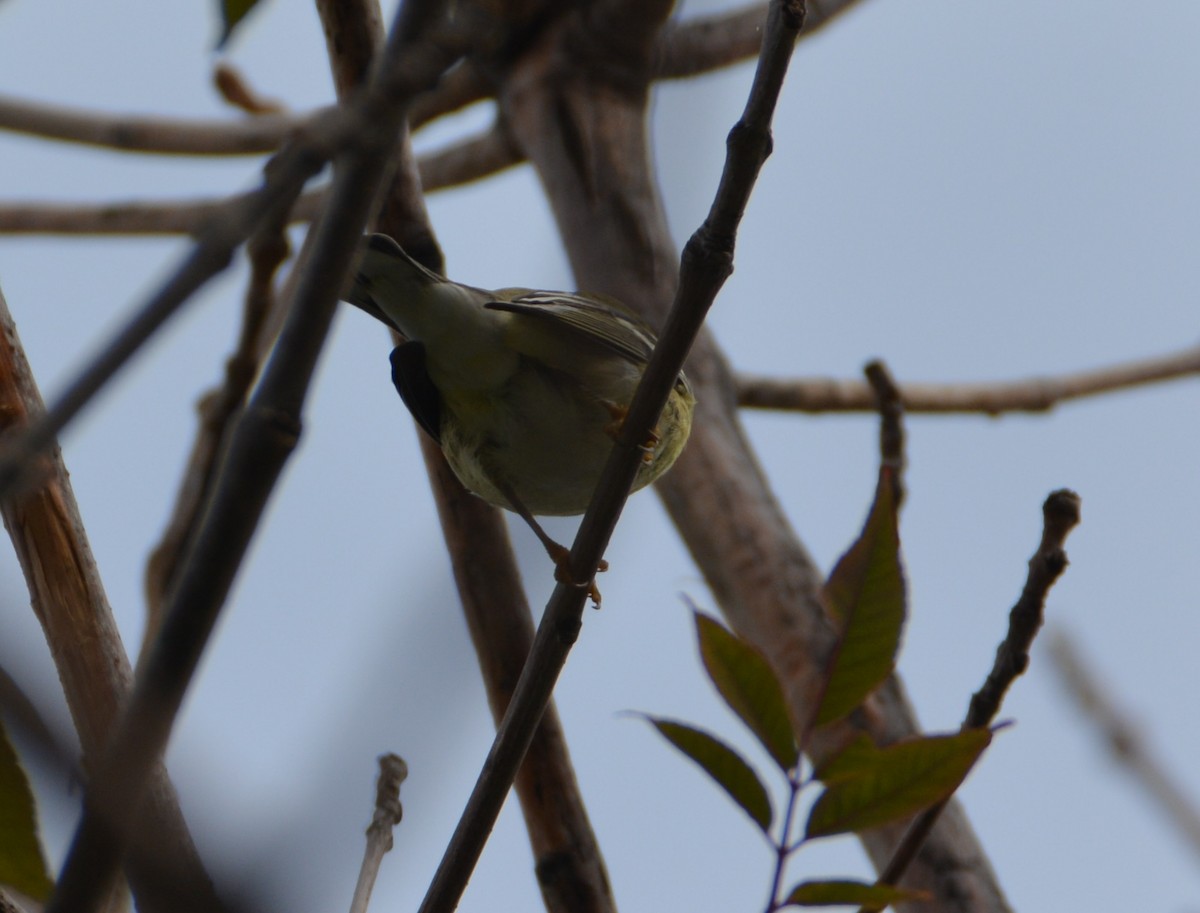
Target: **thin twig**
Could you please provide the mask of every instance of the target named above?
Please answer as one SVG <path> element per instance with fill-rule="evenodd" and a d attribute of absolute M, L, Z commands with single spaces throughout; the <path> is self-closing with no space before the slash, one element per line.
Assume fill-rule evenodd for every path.
<path fill-rule="evenodd" d="M 880 360 L 874 360 L 865 365 L 864 372 L 875 395 L 880 416 L 880 466 L 892 468 L 890 475 L 893 486 L 894 503 L 898 509 L 902 506 L 905 494 L 904 473 L 906 467 L 905 438 L 903 423 L 904 408 L 898 386 L 884 363 Z"/>
<path fill-rule="evenodd" d="M 129 235 L 196 234 L 230 205 L 230 197 L 151 202 L 129 201 L 95 204 L 34 201 L 0 204 L 0 234 L 43 234 L 76 235 L 114 234 Z M 439 150 L 419 156 L 416 162 L 423 191 L 429 193 L 473 182 L 518 164 L 524 159 L 514 148 L 506 130 L 498 123 L 478 134 L 466 137 Z M 288 224 L 310 222 L 319 214 L 328 193 L 328 187 L 318 187 L 301 194 L 288 214 Z"/>
<path fill-rule="evenodd" d="M 236 120 L 229 118 L 209 120 L 99 113 L 63 106 L 31 102 L 0 94 L 0 128 L 47 138 L 132 152 L 197 155 L 254 155 L 272 152 L 297 131 L 320 119 L 321 111 L 300 116 L 280 114 L 249 117 Z"/>
<path fill-rule="evenodd" d="M 145 584 L 147 622 L 142 641 L 143 649 L 152 641 L 160 625 L 165 599 L 210 493 L 214 479 L 221 443 L 236 413 L 243 405 L 267 348 L 264 332 L 274 299 L 273 277 L 290 250 L 283 224 L 264 225 L 249 239 L 247 249 L 251 270 L 244 301 L 241 328 L 235 350 L 226 361 L 223 383 L 202 396 L 198 406 L 200 422 L 171 516 L 158 545 L 152 550 L 146 566 Z"/>
<path fill-rule="evenodd" d="M 400 786 L 408 774 L 407 764 L 399 756 L 390 753 L 379 757 L 380 772 L 377 782 L 375 808 L 372 820 L 366 831 L 367 839 L 365 852 L 350 908 L 350 913 L 366 913 L 383 856 L 393 848 L 393 830 L 402 820 L 402 808 L 399 797 Z"/>
<path fill-rule="evenodd" d="M 994 416 L 1009 412 L 1045 412 L 1072 400 L 1174 379 L 1200 375 L 1200 344 L 1152 358 L 1135 360 L 1069 374 L 987 383 L 906 383 L 898 386 L 905 411 L 912 413 L 981 413 Z M 869 385 L 858 381 L 815 378 L 781 379 L 739 374 L 737 380 L 738 405 L 748 408 L 820 413 L 866 412 L 878 408 L 875 396 Z"/>
<path fill-rule="evenodd" d="M 276 151 L 286 139 L 320 118 L 324 108 L 301 114 L 264 114 L 238 119 L 179 118 L 162 115 L 128 115 L 100 112 L 44 102 L 35 102 L 0 93 L 0 129 L 51 139 L 132 152 L 177 155 L 259 155 Z M 409 116 L 415 128 L 489 96 L 488 84 L 472 66 L 463 62 L 453 68 L 432 92 L 423 93 L 414 103 Z"/>
<path fill-rule="evenodd" d="M 88 913 L 120 859 L 132 827 L 130 812 L 137 809 L 148 769 L 160 758 L 186 691 L 272 489 L 295 443 L 310 380 L 400 125 L 406 100 L 434 80 L 458 56 L 453 36 L 440 36 L 440 40 L 414 41 L 408 23 L 425 20 L 433 4 L 409 1 L 401 7 L 385 59 L 368 88 L 350 107 L 361 129 L 352 148 L 336 158 L 331 199 L 316 230 L 315 252 L 297 286 L 293 305 L 252 399 L 235 424 L 210 503 L 169 598 L 162 626 L 139 671 L 128 703 L 109 750 L 86 795 L 83 815 L 47 913 Z"/>
<path fill-rule="evenodd" d="M 1005 694 L 1014 681 L 1028 667 L 1030 646 L 1043 622 L 1046 598 L 1050 589 L 1068 565 L 1064 546 L 1067 535 L 1080 521 L 1081 498 L 1071 490 L 1061 489 L 1050 493 L 1043 505 L 1043 532 L 1038 548 L 1029 561 L 1027 579 L 1020 597 L 1010 612 L 1008 634 L 998 647 L 993 667 L 982 687 L 973 695 L 962 726 L 966 729 L 989 726 L 995 718 Z M 950 800 L 946 799 L 925 810 L 915 818 L 897 846 L 891 859 L 877 881 L 882 884 L 897 885 Z M 871 908 L 863 908 L 859 913 L 867 913 Z"/>
<path fill-rule="evenodd" d="M 758 66 L 743 117 L 731 132 L 724 171 L 709 215 L 686 246 L 682 257 L 679 288 L 668 321 L 634 398 L 571 551 L 570 572 L 574 580 L 592 580 L 628 494 L 641 458 L 641 444 L 657 420 L 689 349 L 717 293 L 731 271 L 734 237 L 751 190 L 770 148 L 770 122 L 803 15 L 802 4 L 772 2 Z M 586 590 L 559 583 L 546 609 L 530 656 L 471 797 L 420 909 L 424 913 L 453 910 L 497 815 L 581 625 Z"/>
<path fill-rule="evenodd" d="M 22 434 L 9 440 L 0 451 L 0 498 L 13 491 L 21 481 L 22 473 L 143 345 L 196 291 L 228 266 L 237 247 L 261 224 L 282 220 L 305 181 L 321 168 L 327 155 L 347 139 L 347 129 L 355 118 L 338 118 L 330 127 L 342 127 L 333 134 L 333 143 L 293 147 L 291 154 L 281 154 L 269 168 L 259 189 L 234 199 L 222 211 L 220 217 L 210 220 L 193 249 L 166 282 L 92 361 L 76 374 L 54 405 Z"/>
<path fill-rule="evenodd" d="M 1060 630 L 1051 630 L 1049 637 L 1050 656 L 1070 696 L 1104 741 L 1112 758 L 1143 788 L 1184 839 L 1196 858 L 1200 859 L 1200 812 L 1194 799 L 1162 760 L 1155 755 L 1138 727 L 1105 690 L 1099 675 L 1091 669 L 1069 637 Z"/>
<path fill-rule="evenodd" d="M 159 201 L 115 201 L 96 204 L 31 201 L 0 204 L 0 234 L 96 235 L 101 234 L 136 235 L 199 235 L 215 219 L 221 218 L 231 204 L 231 197 L 225 196 Z M 327 193 L 327 187 L 319 187 L 301 193 L 288 213 L 289 224 L 309 222 L 318 215 Z"/>
<path fill-rule="evenodd" d="M 513 690 L 535 640 L 534 625 L 501 512 L 464 489 L 431 439 L 422 435 L 422 449 L 452 562 L 456 582 L 495 724 L 500 728 L 513 696 Z M 616 907 L 603 858 L 575 776 L 560 719 L 551 700 L 542 717 L 514 782 L 535 859 L 538 884 L 548 913 L 613 913 Z"/>

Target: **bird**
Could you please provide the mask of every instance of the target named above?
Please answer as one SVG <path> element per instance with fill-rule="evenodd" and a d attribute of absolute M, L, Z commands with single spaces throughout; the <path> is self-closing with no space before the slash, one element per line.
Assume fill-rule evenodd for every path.
<path fill-rule="evenodd" d="M 568 569 L 569 550 L 552 539 L 534 517 L 578 515 L 586 510 L 636 389 L 657 341 L 654 331 L 617 301 L 597 295 L 517 288 L 487 290 L 454 282 L 417 262 L 390 236 L 376 232 L 366 239 L 346 300 L 399 332 L 407 340 L 391 352 L 392 381 L 418 425 L 439 445 L 451 469 L 466 489 L 491 504 L 514 512 L 527 523 L 554 562 L 556 580 L 587 587 L 598 605 L 599 594 L 592 582 L 574 582 Z M 682 371 L 676 378 L 656 426 L 645 443 L 632 490 L 644 488 L 668 470 L 686 446 L 696 402 L 691 386 Z"/>

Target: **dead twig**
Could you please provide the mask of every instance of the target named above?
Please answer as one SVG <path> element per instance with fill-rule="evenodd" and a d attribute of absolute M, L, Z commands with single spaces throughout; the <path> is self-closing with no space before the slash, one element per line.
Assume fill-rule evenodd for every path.
<path fill-rule="evenodd" d="M 399 756 L 390 753 L 379 757 L 380 772 L 377 781 L 375 808 L 372 820 L 366 831 L 367 841 L 363 859 L 350 908 L 350 913 L 366 913 L 383 856 L 393 848 L 393 830 L 402 820 L 402 808 L 399 797 L 400 786 L 408 774 L 407 764 Z"/>

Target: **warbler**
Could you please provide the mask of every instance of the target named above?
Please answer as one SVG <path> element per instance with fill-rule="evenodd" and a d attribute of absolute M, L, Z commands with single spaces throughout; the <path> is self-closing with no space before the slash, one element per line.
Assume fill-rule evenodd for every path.
<path fill-rule="evenodd" d="M 391 352 L 392 380 L 415 420 L 440 446 L 452 470 L 467 489 L 492 504 L 516 512 L 529 524 L 556 564 L 559 580 L 565 579 L 567 550 L 545 534 L 533 515 L 572 515 L 584 513 L 656 342 L 655 332 L 617 302 L 593 295 L 511 288 L 490 291 L 456 283 L 421 266 L 387 235 L 373 233 L 367 241 L 347 300 L 401 333 L 408 340 Z M 633 489 L 647 486 L 670 468 L 688 440 L 695 401 L 689 382 L 681 372 L 644 451 Z"/>

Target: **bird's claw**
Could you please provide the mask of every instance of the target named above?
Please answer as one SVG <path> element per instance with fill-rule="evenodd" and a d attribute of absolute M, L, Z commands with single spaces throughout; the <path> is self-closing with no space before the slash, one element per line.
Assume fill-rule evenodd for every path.
<path fill-rule="evenodd" d="M 613 419 L 605 428 L 606 433 L 616 441 L 628 414 L 628 408 L 606 400 L 603 404 Z M 648 432 L 646 441 L 639 445 L 642 452 L 642 462 L 648 464 L 653 462 L 655 450 L 661 440 L 655 428 Z"/>
<path fill-rule="evenodd" d="M 578 581 L 570 570 L 570 550 L 554 542 L 553 547 L 548 545 L 547 550 L 555 566 L 555 580 L 560 583 L 577 588 L 585 589 L 595 608 L 599 609 L 601 602 L 601 595 L 594 578 L 588 581 Z M 602 558 L 597 567 L 598 572 L 608 571 L 608 562 Z"/>

